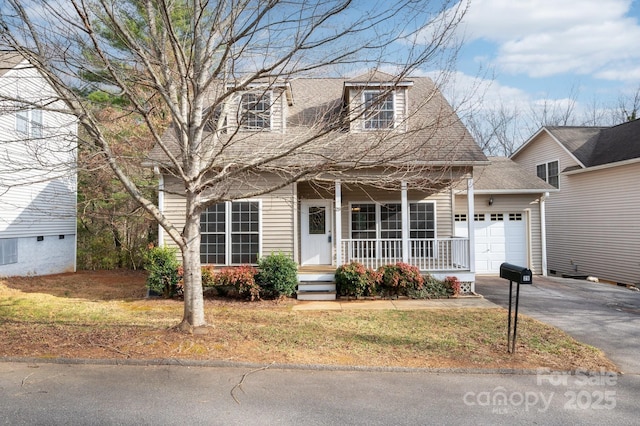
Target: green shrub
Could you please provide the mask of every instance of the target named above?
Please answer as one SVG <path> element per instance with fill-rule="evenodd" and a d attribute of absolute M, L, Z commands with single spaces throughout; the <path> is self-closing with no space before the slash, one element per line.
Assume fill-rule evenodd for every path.
<path fill-rule="evenodd" d="M 445 298 L 448 294 L 446 286 L 444 282 L 437 279 L 428 274 L 423 277 L 423 284 L 422 288 L 418 289 L 410 290 L 407 292 L 409 297 L 417 299 L 422 299 Z"/>
<path fill-rule="evenodd" d="M 351 263 L 343 265 L 336 269 L 335 275 L 336 285 L 337 295 L 350 297 L 373 296 L 376 294 L 378 281 L 380 277 L 378 273 L 357 262 L 351 262 Z"/>
<path fill-rule="evenodd" d="M 148 289 L 166 298 L 170 298 L 181 293 L 180 277 L 179 270 L 180 266 L 176 257 L 176 250 L 168 247 L 156 247 L 150 246 L 144 255 L 144 265 L 149 274 L 146 283 Z"/>
<path fill-rule="evenodd" d="M 298 282 L 297 269 L 296 263 L 288 256 L 282 253 L 279 253 L 259 258 L 258 266 L 259 271 L 257 275 L 257 281 L 263 293 L 267 297 L 278 298 L 282 296 L 290 296 L 295 293 Z"/>
<path fill-rule="evenodd" d="M 424 280 L 418 268 L 406 263 L 399 262 L 392 265 L 384 265 L 377 269 L 380 274 L 380 285 L 385 294 L 389 296 L 407 295 L 411 291 L 421 290 Z"/>
<path fill-rule="evenodd" d="M 229 286 L 233 286 L 237 292 L 239 296 L 248 299 L 252 301 L 256 300 L 260 300 L 260 288 L 255 280 L 256 272 L 255 268 L 250 265 L 242 265 L 237 267 L 229 267 L 223 269 L 215 275 L 215 285 L 220 287 Z M 224 295 L 222 291 L 218 293 Z"/>

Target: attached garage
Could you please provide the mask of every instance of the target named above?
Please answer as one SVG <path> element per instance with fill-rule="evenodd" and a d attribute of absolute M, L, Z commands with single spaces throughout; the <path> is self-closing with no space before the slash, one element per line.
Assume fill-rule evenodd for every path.
<path fill-rule="evenodd" d="M 544 221 L 544 206 L 546 197 L 558 190 L 536 176 L 529 173 L 516 163 L 506 157 L 489 157 L 491 164 L 487 166 L 474 168 L 474 206 L 475 268 L 477 274 L 498 274 L 500 265 L 505 262 L 529 268 L 536 274 L 543 274 L 546 269 L 546 255 Z M 466 188 L 461 186 L 455 193 L 454 222 L 455 235 L 459 237 L 467 237 L 469 224 L 466 212 L 467 194 Z"/>
<path fill-rule="evenodd" d="M 527 265 L 527 251 L 526 215 L 521 212 L 503 212 L 499 213 L 481 213 L 475 214 L 475 243 L 476 273 L 481 274 L 497 274 L 502 263 L 506 262 L 518 265 Z M 460 214 L 455 216 L 455 225 L 456 235 L 462 237 L 468 237 L 467 214 Z"/>

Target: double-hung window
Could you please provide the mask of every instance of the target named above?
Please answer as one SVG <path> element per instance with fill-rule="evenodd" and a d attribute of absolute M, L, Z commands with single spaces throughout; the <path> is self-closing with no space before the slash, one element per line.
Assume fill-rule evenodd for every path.
<path fill-rule="evenodd" d="M 374 257 L 379 253 L 384 258 L 402 258 L 401 244 L 402 236 L 402 205 L 398 203 L 377 204 L 373 203 L 353 203 L 351 207 L 351 239 L 360 241 L 353 247 L 360 247 L 359 253 L 352 253 L 352 257 Z M 435 206 L 433 202 L 409 203 L 409 233 L 408 237 L 411 241 L 413 256 L 431 257 L 433 253 L 433 240 L 435 236 Z"/>
<path fill-rule="evenodd" d="M 537 176 L 544 180 L 555 187 L 559 188 L 559 161 L 553 161 L 551 162 L 545 163 L 537 165 Z"/>
<path fill-rule="evenodd" d="M 43 115 L 42 110 L 34 109 L 21 109 L 16 112 L 16 131 L 18 132 L 34 138 L 41 138 L 43 134 Z"/>
<path fill-rule="evenodd" d="M 267 130 L 271 128 L 271 92 L 262 92 L 260 93 L 243 93 L 241 97 L 240 106 L 240 111 L 239 124 L 241 129 L 254 131 L 263 130 Z"/>
<path fill-rule="evenodd" d="M 260 201 L 234 201 L 219 203 L 209 207 L 206 211 L 201 214 L 201 240 L 200 251 L 202 264 L 208 264 L 227 265 L 256 264 L 260 248 Z"/>
<path fill-rule="evenodd" d="M 364 118 L 364 129 L 369 130 L 389 129 L 394 127 L 395 118 L 394 103 L 394 97 L 393 92 L 377 90 L 368 90 L 363 92 Z"/>

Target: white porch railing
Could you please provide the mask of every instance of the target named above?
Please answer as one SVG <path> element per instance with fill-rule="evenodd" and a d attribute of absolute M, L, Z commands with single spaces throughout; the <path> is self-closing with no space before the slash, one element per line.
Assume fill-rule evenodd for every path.
<path fill-rule="evenodd" d="M 439 238 L 435 239 L 409 239 L 409 248 L 408 263 L 417 267 L 422 271 L 450 271 L 469 270 L 469 240 L 465 238 Z M 369 268 L 375 269 L 383 265 L 392 264 L 403 261 L 401 239 L 342 239 L 342 264 L 353 262 L 359 262 Z"/>

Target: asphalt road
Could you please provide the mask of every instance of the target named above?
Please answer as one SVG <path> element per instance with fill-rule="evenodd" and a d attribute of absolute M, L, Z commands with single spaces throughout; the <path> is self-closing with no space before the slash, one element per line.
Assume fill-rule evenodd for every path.
<path fill-rule="evenodd" d="M 260 370 L 250 367 L 213 367 L 38 364 L 0 362 L 0 424 L 15 425 L 418 425 L 435 424 L 506 425 L 527 424 L 562 425 L 574 424 L 589 425 L 635 425 L 639 421 L 637 397 L 640 393 L 639 376 L 578 375 L 570 376 L 560 372 L 542 372 L 538 374 L 476 374 L 456 372 L 408 372 L 299 370 L 271 368 Z"/>
<path fill-rule="evenodd" d="M 578 340 L 599 348 L 627 374 L 640 374 L 640 292 L 614 285 L 602 283 L 593 283 L 582 280 L 534 276 L 532 285 L 520 285 L 519 312 L 555 326 L 567 332 Z M 508 307 L 509 281 L 496 277 L 481 277 L 476 278 L 476 291 L 489 300 L 504 307 Z"/>

